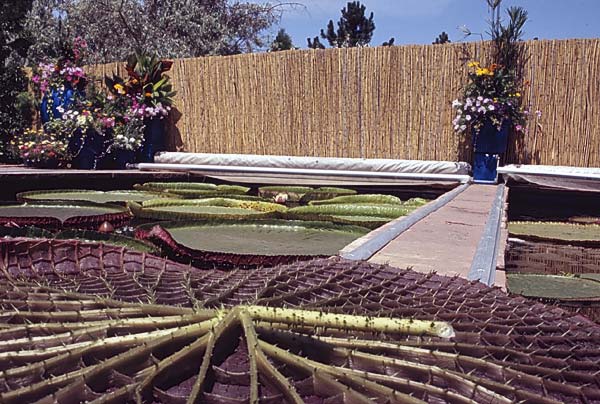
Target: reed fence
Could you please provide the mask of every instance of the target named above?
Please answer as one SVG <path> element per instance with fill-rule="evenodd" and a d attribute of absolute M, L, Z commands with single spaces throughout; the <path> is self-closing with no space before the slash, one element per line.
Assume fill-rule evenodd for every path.
<path fill-rule="evenodd" d="M 466 52 L 479 59 L 488 43 L 428 45 L 293 51 L 176 60 L 170 74 L 178 94 L 175 99 L 177 110 L 170 119 L 170 148 L 193 152 L 237 153 L 382 158 L 461 160 L 470 160 L 470 140 L 454 134 L 451 123 L 453 116 L 451 101 L 459 95 L 466 78 Z M 531 120 L 529 133 L 512 139 L 506 162 L 559 165 L 600 166 L 600 39 L 532 41 L 525 44 L 529 59 L 525 71 L 525 79 L 531 83 L 524 95 L 524 103 L 543 112 L 539 121 Z M 91 73 L 100 76 L 115 72 L 124 73 L 121 64 L 91 66 Z"/>

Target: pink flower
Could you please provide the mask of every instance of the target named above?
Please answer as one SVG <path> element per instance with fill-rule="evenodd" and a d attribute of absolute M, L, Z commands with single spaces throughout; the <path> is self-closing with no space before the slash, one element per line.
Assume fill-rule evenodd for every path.
<path fill-rule="evenodd" d="M 517 125 L 516 124 L 515 129 L 518 132 L 522 132 L 523 130 L 523 129 L 522 125 Z"/>

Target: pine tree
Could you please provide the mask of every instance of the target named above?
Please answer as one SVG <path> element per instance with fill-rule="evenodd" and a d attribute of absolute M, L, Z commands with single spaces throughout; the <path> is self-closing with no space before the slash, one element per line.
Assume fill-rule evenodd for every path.
<path fill-rule="evenodd" d="M 278 51 L 291 50 L 296 48 L 293 45 L 291 36 L 282 28 L 278 32 L 274 40 L 271 44 L 270 49 L 273 52 Z"/>
<path fill-rule="evenodd" d="M 451 42 L 448 35 L 444 30 L 442 33 L 438 35 L 438 36 L 432 44 L 442 44 L 449 43 Z"/>
<path fill-rule="evenodd" d="M 375 26 L 372 11 L 367 19 L 365 15 L 366 7 L 358 1 L 347 2 L 347 6 L 341 10 L 341 17 L 337 23 L 337 29 L 335 29 L 333 20 L 330 20 L 327 26 L 326 31 L 322 29 L 320 35 L 322 39 L 326 39 L 330 46 L 338 48 L 347 47 L 367 46 L 371 41 Z M 308 43 L 310 48 L 323 48 L 323 45 L 316 36 L 312 41 L 309 38 Z"/>

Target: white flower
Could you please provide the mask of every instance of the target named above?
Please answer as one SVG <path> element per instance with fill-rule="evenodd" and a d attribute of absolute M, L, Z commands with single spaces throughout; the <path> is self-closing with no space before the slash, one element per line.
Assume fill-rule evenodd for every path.
<path fill-rule="evenodd" d="M 469 121 L 472 119 L 471 115 L 466 115 L 465 118 L 468 122 Z"/>
<path fill-rule="evenodd" d="M 461 125 L 460 130 L 461 128 L 461 132 L 462 131 L 466 130 L 466 125 Z"/>
<path fill-rule="evenodd" d="M 478 110 L 478 112 L 482 113 L 486 113 L 487 111 L 485 107 L 483 106 L 481 106 Z"/>
<path fill-rule="evenodd" d="M 482 96 L 478 96 L 477 99 L 479 101 L 483 101 L 483 97 Z"/>
<path fill-rule="evenodd" d="M 118 139 L 123 139 L 123 135 L 120 134 L 115 137 Z"/>
<path fill-rule="evenodd" d="M 474 112 L 478 109 L 474 106 L 475 107 L 471 107 L 471 111 Z"/>
<path fill-rule="evenodd" d="M 489 105 L 488 108 L 489 111 L 493 111 L 495 110 L 495 106 L 493 105 Z"/>
<path fill-rule="evenodd" d="M 131 143 L 135 143 L 136 139 L 132 137 L 130 137 L 129 140 Z"/>
<path fill-rule="evenodd" d="M 454 125 L 454 130 L 459 130 L 460 126 L 457 124 Z"/>
<path fill-rule="evenodd" d="M 462 105 L 460 101 L 457 99 L 456 99 L 452 101 L 452 107 L 456 107 Z"/>
<path fill-rule="evenodd" d="M 489 98 L 485 98 L 483 101 L 483 103 L 489 103 L 491 100 Z"/>

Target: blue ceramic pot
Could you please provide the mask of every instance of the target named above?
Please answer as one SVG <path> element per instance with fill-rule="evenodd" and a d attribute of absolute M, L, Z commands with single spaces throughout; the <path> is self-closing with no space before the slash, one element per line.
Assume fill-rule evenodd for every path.
<path fill-rule="evenodd" d="M 45 94 L 40 105 L 40 112 L 42 123 L 45 123 L 52 119 L 58 119 L 62 117 L 62 113 L 57 110 L 60 105 L 65 111 L 69 109 L 73 103 L 75 92 L 76 91 L 69 87 L 65 87 L 64 91 L 60 91 L 56 89 L 52 89 L 50 93 Z"/>
<path fill-rule="evenodd" d="M 475 182 L 492 183 L 496 183 L 497 177 L 498 155 L 502 154 L 506 152 L 509 132 L 511 124 L 510 120 L 504 120 L 500 130 L 490 121 L 486 121 L 479 131 L 473 131 L 473 144 L 474 148 L 473 165 L 473 178 Z"/>
<path fill-rule="evenodd" d="M 511 124 L 510 120 L 504 120 L 501 126 L 500 131 L 491 121 L 486 120 L 479 131 L 473 131 L 474 152 L 494 154 L 502 154 L 506 152 L 509 132 Z"/>
<path fill-rule="evenodd" d="M 166 119 L 152 118 L 145 121 L 144 142 L 138 153 L 138 161 L 144 163 L 150 163 L 154 162 L 154 157 L 155 153 L 166 150 L 166 128 L 165 130 Z"/>
<path fill-rule="evenodd" d="M 135 162 L 136 156 L 136 151 L 120 149 L 115 149 L 113 154 L 114 156 L 114 163 L 116 169 L 127 169 L 127 164 L 131 164 Z"/>

